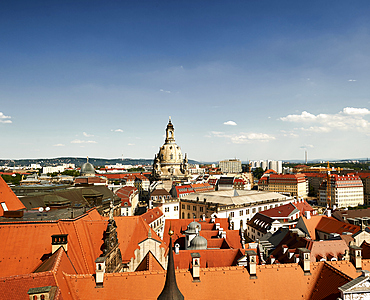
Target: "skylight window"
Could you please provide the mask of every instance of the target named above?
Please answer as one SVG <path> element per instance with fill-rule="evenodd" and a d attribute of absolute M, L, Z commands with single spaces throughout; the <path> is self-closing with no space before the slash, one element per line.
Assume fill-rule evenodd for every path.
<path fill-rule="evenodd" d="M 7 206 L 5 202 L 1 202 L 1 204 L 3 211 L 8 211 L 8 210 Z"/>

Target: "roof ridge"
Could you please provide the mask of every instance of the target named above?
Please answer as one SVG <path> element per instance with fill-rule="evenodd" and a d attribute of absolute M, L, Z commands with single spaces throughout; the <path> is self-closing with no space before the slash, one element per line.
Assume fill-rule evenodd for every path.
<path fill-rule="evenodd" d="M 88 264 L 86 258 L 85 253 L 84 253 L 82 245 L 79 234 L 78 233 L 78 229 L 77 231 L 76 225 L 77 224 L 73 223 L 73 226 L 75 230 L 78 242 L 79 243 L 82 254 L 86 268 L 88 272 L 90 272 Z"/>
<path fill-rule="evenodd" d="M 339 275 L 340 275 L 351 281 L 352 280 L 354 279 L 352 278 L 338 269 L 333 266 L 326 261 L 324 261 L 324 268 L 325 266 L 327 267 L 338 274 Z"/>

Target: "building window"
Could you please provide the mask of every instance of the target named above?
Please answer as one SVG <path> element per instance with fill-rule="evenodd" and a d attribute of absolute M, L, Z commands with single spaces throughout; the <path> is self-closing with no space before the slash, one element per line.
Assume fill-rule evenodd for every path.
<path fill-rule="evenodd" d="M 185 219 L 185 214 L 186 213 L 182 212 L 182 219 Z"/>
<path fill-rule="evenodd" d="M 252 213 L 256 213 L 256 208 L 253 208 L 252 211 Z"/>
<path fill-rule="evenodd" d="M 199 208 L 200 212 L 203 212 L 204 208 L 202 207 Z"/>
<path fill-rule="evenodd" d="M 234 212 L 230 212 L 230 217 L 234 217 Z"/>
<path fill-rule="evenodd" d="M 240 211 L 239 212 L 239 216 L 243 216 L 243 210 L 242 210 Z"/>
<path fill-rule="evenodd" d="M 262 209 L 262 207 L 259 207 L 258 209 L 259 213 Z"/>
<path fill-rule="evenodd" d="M 169 212 L 169 207 L 165 207 L 165 212 Z"/>
<path fill-rule="evenodd" d="M 193 205 L 193 211 L 196 211 L 197 210 L 195 205 L 194 207 Z"/>
<path fill-rule="evenodd" d="M 190 219 L 190 213 L 188 213 L 188 217 L 186 218 Z"/>
<path fill-rule="evenodd" d="M 178 211 L 178 206 L 174 206 L 174 211 Z"/>
<path fill-rule="evenodd" d="M 249 214 L 249 209 L 246 209 L 246 214 Z"/>
<path fill-rule="evenodd" d="M 190 210 L 190 205 L 187 205 L 187 210 Z"/>
<path fill-rule="evenodd" d="M 185 205 L 183 203 L 182 205 L 182 209 L 185 209 Z"/>

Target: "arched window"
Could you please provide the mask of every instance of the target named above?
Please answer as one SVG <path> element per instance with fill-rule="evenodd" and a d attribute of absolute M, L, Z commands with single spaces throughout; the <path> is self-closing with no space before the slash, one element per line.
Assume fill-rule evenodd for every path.
<path fill-rule="evenodd" d="M 190 213 L 188 213 L 188 217 L 186 218 L 190 219 Z"/>
<path fill-rule="evenodd" d="M 185 219 L 185 214 L 186 213 L 182 212 L 182 219 Z"/>
<path fill-rule="evenodd" d="M 40 299 L 43 300 L 45 300 L 45 295 L 41 295 Z"/>
<path fill-rule="evenodd" d="M 170 157 L 171 161 L 173 158 L 173 154 L 171 154 Z"/>

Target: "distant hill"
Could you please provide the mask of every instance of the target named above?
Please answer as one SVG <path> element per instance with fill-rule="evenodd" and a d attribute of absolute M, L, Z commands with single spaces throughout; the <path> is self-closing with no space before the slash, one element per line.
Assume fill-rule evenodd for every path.
<path fill-rule="evenodd" d="M 53 166 L 60 165 L 64 163 L 69 164 L 69 163 L 74 164 L 78 167 L 82 166 L 86 162 L 86 158 L 74 157 L 59 157 L 61 158 L 39 159 L 30 159 L 8 160 L 0 160 L 0 166 L 28 166 L 32 164 L 39 164 L 42 166 Z M 125 165 L 151 165 L 154 161 L 151 159 L 134 159 L 126 158 L 122 160 L 122 158 L 111 159 L 97 158 L 89 158 L 89 162 L 95 166 L 114 165 L 118 163 Z M 199 162 L 193 160 L 189 160 L 189 164 L 199 164 Z"/>

